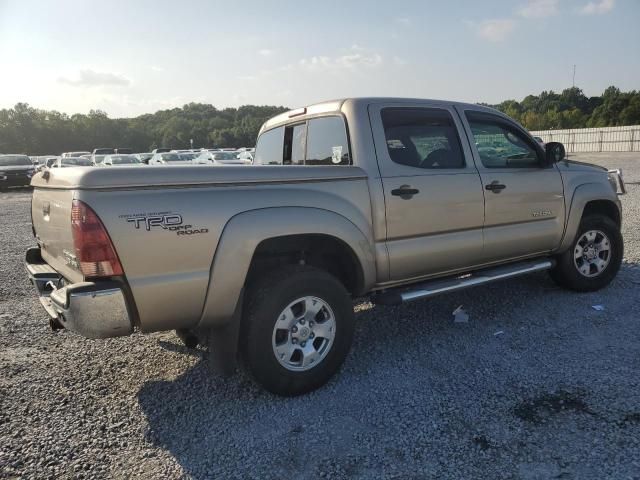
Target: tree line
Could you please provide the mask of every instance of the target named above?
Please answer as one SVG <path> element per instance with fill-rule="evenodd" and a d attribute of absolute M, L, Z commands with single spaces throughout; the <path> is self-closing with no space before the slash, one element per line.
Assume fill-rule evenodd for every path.
<path fill-rule="evenodd" d="M 579 87 L 568 88 L 559 93 L 551 91 L 543 91 L 539 96 L 531 95 L 527 96 L 520 102 L 513 100 L 508 100 L 492 106 L 520 122 L 526 129 L 533 130 L 562 129 L 619 126 L 640 124 L 640 91 L 621 92 L 616 86 L 610 86 L 599 96 L 587 97 Z"/>
<path fill-rule="evenodd" d="M 38 109 L 24 103 L 18 103 L 12 108 L 0 110 L 0 153 L 22 153 L 30 155 L 59 154 L 66 151 L 89 151 L 97 147 L 130 148 L 137 152 L 146 152 L 158 147 L 168 147 L 178 149 L 189 149 L 191 139 L 194 147 L 254 147 L 259 128 L 266 120 L 286 110 L 280 106 L 258 106 L 248 105 L 237 108 L 218 109 L 209 104 L 189 103 L 180 108 L 174 108 L 132 118 L 110 119 L 104 111 L 92 110 L 87 114 L 68 115 L 60 112 Z"/>
<path fill-rule="evenodd" d="M 248 105 L 237 108 L 218 109 L 210 104 L 190 103 L 178 108 L 164 110 L 131 118 L 109 118 L 104 111 L 92 110 L 87 114 L 69 115 L 55 111 L 38 109 L 24 103 L 18 103 L 12 108 L 0 110 L 0 152 L 36 155 L 58 154 L 65 151 L 91 150 L 96 147 L 127 147 L 140 152 L 149 151 L 157 147 L 188 149 L 192 138 L 194 147 L 249 147 L 254 145 L 260 126 L 269 118 L 288 109 L 281 106 L 260 106 Z M 509 100 L 492 106 L 512 117 L 531 130 L 597 127 L 640 124 L 640 91 L 622 92 L 612 85 L 601 96 L 588 97 L 577 87 L 568 88 L 559 93 L 544 91 L 539 95 L 529 95 L 521 101 Z"/>

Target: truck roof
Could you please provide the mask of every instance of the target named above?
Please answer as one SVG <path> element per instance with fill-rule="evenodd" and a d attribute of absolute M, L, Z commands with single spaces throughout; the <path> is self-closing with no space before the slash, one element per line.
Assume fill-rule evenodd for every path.
<path fill-rule="evenodd" d="M 504 116 L 502 112 L 486 106 L 470 103 L 445 100 L 399 97 L 347 97 L 349 98 L 336 99 L 313 104 L 290 110 L 273 117 L 266 121 L 261 127 L 260 133 L 277 125 L 287 123 L 299 117 L 301 119 L 322 114 L 341 113 L 347 105 L 355 108 L 375 103 L 414 103 L 425 102 L 441 104 L 461 106 L 465 109 L 471 109 L 481 111 L 485 111 Z"/>

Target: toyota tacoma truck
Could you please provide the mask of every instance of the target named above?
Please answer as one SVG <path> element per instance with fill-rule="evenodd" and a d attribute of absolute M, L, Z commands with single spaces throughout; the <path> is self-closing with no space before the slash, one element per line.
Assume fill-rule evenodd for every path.
<path fill-rule="evenodd" d="M 232 371 L 239 356 L 258 383 L 278 395 L 297 395 L 321 386 L 339 369 L 350 349 L 354 332 L 353 298 L 368 296 L 374 304 L 392 305 L 546 269 L 558 284 L 576 291 L 592 291 L 608 286 L 620 268 L 623 251 L 620 195 L 625 190 L 621 172 L 566 160 L 563 145 L 551 142 L 543 147 L 521 126 L 502 113 L 482 106 L 444 101 L 386 98 L 354 98 L 325 102 L 286 112 L 267 121 L 259 132 L 253 167 L 169 166 L 151 169 L 58 169 L 35 174 L 31 216 L 37 245 L 26 252 L 26 268 L 55 329 L 67 329 L 92 339 L 175 329 L 188 345 L 207 344 L 212 365 L 224 372 Z"/>

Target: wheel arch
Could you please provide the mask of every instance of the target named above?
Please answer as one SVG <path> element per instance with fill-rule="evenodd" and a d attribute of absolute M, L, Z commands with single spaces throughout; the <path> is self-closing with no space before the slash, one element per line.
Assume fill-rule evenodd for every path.
<path fill-rule="evenodd" d="M 587 214 L 593 214 L 598 213 L 603 214 L 609 217 L 619 226 L 621 225 L 621 209 L 620 202 L 615 192 L 612 191 L 607 184 L 599 183 L 589 183 L 578 186 L 574 191 L 572 196 L 564 233 L 558 252 L 562 252 L 568 249 L 575 237 L 582 219 Z"/>
<path fill-rule="evenodd" d="M 324 209 L 304 207 L 270 207 L 241 213 L 230 219 L 224 228 L 212 262 L 205 301 L 198 328 L 215 328 L 225 326 L 231 319 L 249 277 L 265 266 L 258 260 L 274 252 L 277 256 L 301 251 L 294 249 L 302 246 L 309 248 L 321 246 L 326 253 L 333 253 L 335 257 L 348 263 L 344 266 L 331 272 L 344 282 L 353 295 L 364 293 L 372 287 L 376 278 L 375 260 L 372 234 L 366 234 L 344 216 Z M 317 255 L 299 259 L 315 266 L 321 266 Z M 345 271 L 349 267 L 355 268 L 350 277 Z M 340 248 L 336 253 L 333 247 Z"/>

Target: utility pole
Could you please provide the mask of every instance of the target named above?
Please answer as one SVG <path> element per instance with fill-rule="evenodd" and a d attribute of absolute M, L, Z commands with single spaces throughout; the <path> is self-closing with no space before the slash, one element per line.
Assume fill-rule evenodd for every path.
<path fill-rule="evenodd" d="M 576 70 L 576 66 L 574 63 L 573 68 L 573 76 L 572 87 L 575 88 L 575 78 Z"/>

